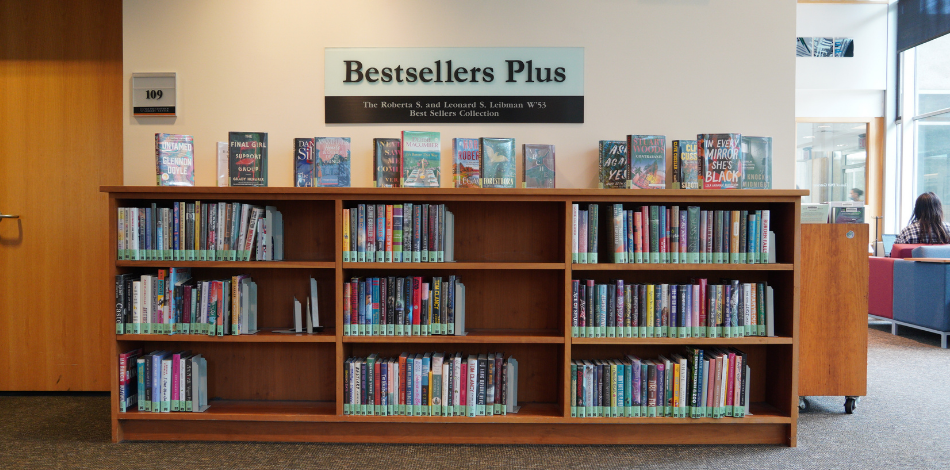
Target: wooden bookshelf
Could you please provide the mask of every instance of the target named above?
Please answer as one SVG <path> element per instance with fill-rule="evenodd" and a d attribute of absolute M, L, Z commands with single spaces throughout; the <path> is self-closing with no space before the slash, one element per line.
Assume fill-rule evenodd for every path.
<path fill-rule="evenodd" d="M 427 443 L 434 442 L 548 444 L 760 444 L 797 445 L 800 252 L 799 203 L 804 190 L 732 190 L 456 189 L 137 187 L 101 187 L 110 196 L 112 274 L 147 273 L 159 267 L 190 267 L 197 279 L 249 273 L 259 285 L 258 322 L 263 331 L 253 335 L 214 337 L 195 335 L 116 335 L 112 332 L 112 440 L 220 440 Z M 776 264 L 571 264 L 571 204 L 599 203 L 700 205 L 705 209 L 769 209 L 776 238 Z M 715 338 L 575 338 L 571 336 L 571 279 L 623 279 L 628 282 L 683 282 L 695 276 L 740 278 L 749 282 L 767 282 L 775 288 L 775 337 Z M 687 345 L 740 347 L 749 355 L 751 415 L 743 418 L 570 418 L 570 360 L 575 359 L 615 358 L 627 353 L 650 357 L 676 351 Z M 519 414 L 475 418 L 453 417 L 354 416 L 343 414 L 343 362 L 348 356 L 397 355 L 403 351 L 411 353 L 434 351 L 476 353 L 500 351 L 519 360 Z M 117 207 L 195 200 L 256 203 L 276 206 L 284 214 L 286 262 L 130 261 L 115 259 Z M 403 274 L 461 276 L 466 284 L 466 336 L 344 336 L 342 325 L 342 284 L 351 277 Z M 455 215 L 455 263 L 343 263 L 342 258 L 342 210 L 366 202 L 444 203 Z M 118 354 L 140 347 L 146 350 L 191 350 L 207 357 L 210 407 L 205 413 L 118 412 Z M 291 328 L 292 296 L 304 297 L 310 276 L 318 280 L 322 333 L 310 335 L 276 333 L 272 330 Z M 108 294 L 111 298 L 115 279 L 109 278 Z"/>

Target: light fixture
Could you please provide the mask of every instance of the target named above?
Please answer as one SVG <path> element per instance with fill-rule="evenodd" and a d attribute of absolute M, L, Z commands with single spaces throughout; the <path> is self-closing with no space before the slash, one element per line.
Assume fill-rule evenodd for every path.
<path fill-rule="evenodd" d="M 804 136 L 803 138 L 807 139 L 812 138 L 814 138 L 814 136 Z"/>

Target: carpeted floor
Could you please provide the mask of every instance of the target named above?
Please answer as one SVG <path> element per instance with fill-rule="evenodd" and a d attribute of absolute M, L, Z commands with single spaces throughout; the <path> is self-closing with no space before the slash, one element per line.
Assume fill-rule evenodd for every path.
<path fill-rule="evenodd" d="M 274 444 L 254 443 L 110 443 L 108 399 L 102 396 L 0 396 L 0 468 L 180 469 L 323 468 L 345 469 L 396 468 L 534 468 L 538 469 L 633 468 L 680 469 L 684 468 L 881 469 L 950 468 L 950 350 L 940 350 L 938 336 L 901 329 L 902 336 L 891 336 L 887 326 L 871 325 L 870 334 L 868 396 L 862 399 L 854 415 L 843 414 L 843 397 L 812 397 L 810 408 L 800 416 L 798 448 L 767 446 L 502 446 Z"/>

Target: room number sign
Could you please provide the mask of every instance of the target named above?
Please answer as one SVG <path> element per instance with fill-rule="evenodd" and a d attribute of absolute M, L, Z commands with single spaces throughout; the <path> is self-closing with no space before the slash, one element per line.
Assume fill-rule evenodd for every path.
<path fill-rule="evenodd" d="M 132 77 L 132 103 L 134 116 L 176 116 L 176 101 L 177 97 L 176 88 L 176 73 L 134 73 Z"/>

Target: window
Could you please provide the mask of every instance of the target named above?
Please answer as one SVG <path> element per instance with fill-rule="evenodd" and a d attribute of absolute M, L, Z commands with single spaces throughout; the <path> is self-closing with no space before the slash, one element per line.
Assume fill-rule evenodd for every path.
<path fill-rule="evenodd" d="M 809 123 L 799 122 L 797 127 L 796 172 L 796 188 L 810 190 L 809 196 L 803 197 L 803 202 L 816 203 L 856 200 L 862 202 L 866 200 L 867 146 L 868 124 L 863 122 L 841 123 Z"/>

